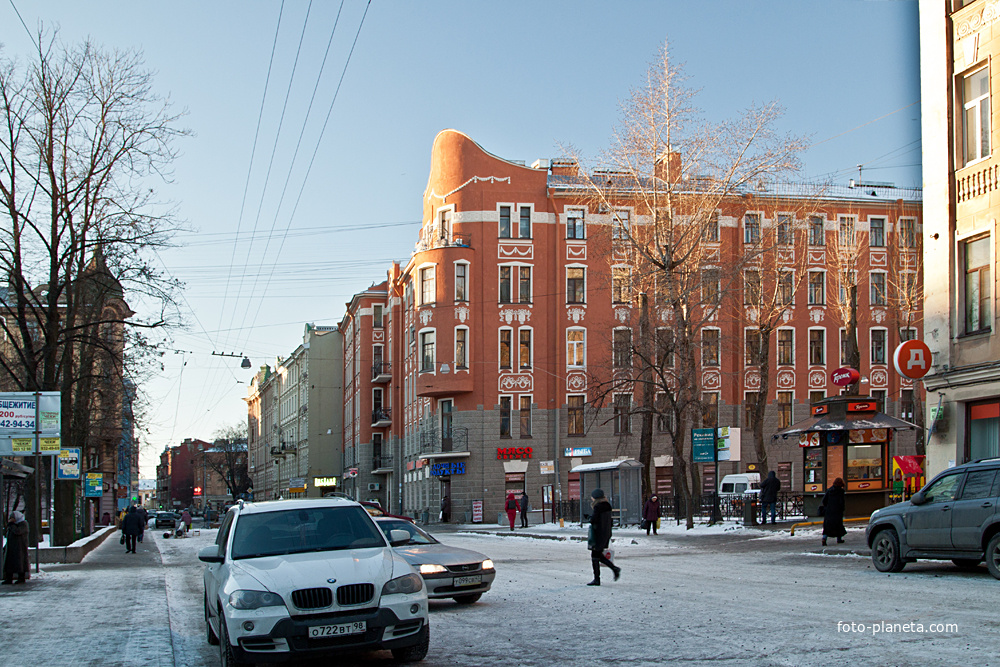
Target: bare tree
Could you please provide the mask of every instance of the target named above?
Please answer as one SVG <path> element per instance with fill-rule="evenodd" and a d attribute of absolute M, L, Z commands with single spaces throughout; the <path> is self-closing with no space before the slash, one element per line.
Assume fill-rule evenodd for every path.
<path fill-rule="evenodd" d="M 177 226 L 171 211 L 156 201 L 151 185 L 154 179 L 164 179 L 175 155 L 171 142 L 186 132 L 174 128 L 179 118 L 153 89 L 151 77 L 137 52 L 106 52 L 87 42 L 69 48 L 60 43 L 57 34 L 39 30 L 31 63 L 0 59 L 0 214 L 6 219 L 0 227 L 0 273 L 5 284 L 0 290 L 0 329 L 6 342 L 0 356 L 0 387 L 24 391 L 62 391 L 63 441 L 82 444 L 86 469 L 96 460 L 100 470 L 112 470 L 119 438 L 126 372 L 124 366 L 125 328 L 160 327 L 176 316 L 174 296 L 179 284 L 152 268 L 152 254 L 168 244 Z M 72 488 L 56 496 L 55 544 L 67 543 L 73 536 Z M 127 289 L 134 306 L 138 301 L 157 314 L 149 319 L 136 318 L 123 297 Z M 142 347 L 129 349 L 131 354 L 142 354 Z"/>
<path fill-rule="evenodd" d="M 892 318 L 895 322 L 899 341 L 910 340 L 916 336 L 917 328 L 922 322 L 923 303 L 921 251 L 915 228 L 917 223 L 914 217 L 898 220 L 898 231 L 893 240 L 895 247 L 887 253 L 888 263 L 887 288 L 889 292 L 887 302 Z M 924 455 L 926 451 L 923 424 L 923 398 L 917 395 L 919 384 L 914 381 L 912 399 L 913 417 L 912 421 L 921 427 L 915 431 L 916 438 L 915 447 L 918 455 Z"/>
<path fill-rule="evenodd" d="M 693 104 L 694 91 L 686 87 L 682 70 L 671 62 L 666 45 L 648 70 L 644 85 L 632 90 L 630 98 L 622 104 L 622 120 L 603 159 L 605 169 L 584 170 L 596 210 L 607 211 L 612 233 L 608 250 L 615 300 L 621 302 L 619 321 L 632 323 L 631 305 L 638 294 L 654 294 L 657 325 L 644 326 L 631 348 L 632 364 L 620 364 L 596 387 L 597 395 L 640 392 L 639 409 L 644 418 L 639 457 L 645 463 L 643 491 L 649 493 L 651 441 L 649 391 L 642 388 L 651 385 L 665 411 L 669 411 L 675 478 L 686 508 L 688 528 L 693 527 L 694 496 L 700 483 L 685 434 L 702 421 L 705 410 L 699 371 L 719 361 L 709 357 L 722 341 L 703 337 L 703 327 L 718 319 L 723 292 L 731 288 L 735 267 L 724 267 L 717 235 L 718 214 L 728 200 L 763 180 L 771 180 L 796 168 L 803 140 L 777 134 L 775 126 L 782 112 L 775 102 L 749 108 L 734 120 L 713 124 L 700 119 Z M 661 328 L 671 330 L 669 338 L 653 333 Z"/>
<path fill-rule="evenodd" d="M 204 464 L 224 481 L 234 502 L 250 491 L 252 487 L 248 469 L 247 424 L 242 422 L 216 430 L 214 444 L 203 452 Z"/>

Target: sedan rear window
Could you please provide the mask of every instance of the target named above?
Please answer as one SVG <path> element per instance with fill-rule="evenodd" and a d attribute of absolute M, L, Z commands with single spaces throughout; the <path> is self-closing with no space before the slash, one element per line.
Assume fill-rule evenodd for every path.
<path fill-rule="evenodd" d="M 387 542 L 362 507 L 348 507 L 328 507 L 296 509 L 243 515 L 239 517 L 234 530 L 231 554 L 233 559 L 251 558 L 298 553 L 349 549 L 385 547 Z"/>

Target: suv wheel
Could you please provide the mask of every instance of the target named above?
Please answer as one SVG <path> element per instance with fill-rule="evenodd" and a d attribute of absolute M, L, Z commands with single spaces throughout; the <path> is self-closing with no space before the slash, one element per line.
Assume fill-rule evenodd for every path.
<path fill-rule="evenodd" d="M 392 649 L 391 652 L 395 660 L 402 662 L 417 662 L 424 659 L 429 649 L 429 627 L 425 626 L 423 630 L 423 635 L 421 641 L 417 644 L 409 647 Z"/>
<path fill-rule="evenodd" d="M 879 572 L 900 572 L 905 565 L 900 556 L 899 539 L 894 529 L 887 528 L 878 532 L 872 544 L 871 552 L 873 563 Z"/>
<path fill-rule="evenodd" d="M 991 575 L 995 578 L 1000 579 L 1000 533 L 997 533 L 989 540 L 985 554 L 986 564 Z"/>
<path fill-rule="evenodd" d="M 225 620 L 220 612 L 219 623 L 220 631 L 219 635 L 220 659 L 220 667 L 249 667 L 249 663 L 244 662 L 238 659 L 235 654 L 229 638 Z"/>
<path fill-rule="evenodd" d="M 207 642 L 211 645 L 215 645 L 219 644 L 219 638 L 214 631 L 210 623 L 209 612 L 207 600 L 207 594 L 204 600 L 204 608 L 205 622 L 207 634 Z"/>

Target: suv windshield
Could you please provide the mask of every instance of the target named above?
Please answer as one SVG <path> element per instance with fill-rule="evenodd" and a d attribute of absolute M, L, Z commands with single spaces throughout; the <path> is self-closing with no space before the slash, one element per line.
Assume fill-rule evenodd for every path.
<path fill-rule="evenodd" d="M 386 542 L 363 508 L 356 506 L 343 507 L 319 507 L 247 514 L 239 517 L 234 532 L 231 555 L 234 560 L 238 559 L 309 552 L 364 548 L 384 547 Z"/>

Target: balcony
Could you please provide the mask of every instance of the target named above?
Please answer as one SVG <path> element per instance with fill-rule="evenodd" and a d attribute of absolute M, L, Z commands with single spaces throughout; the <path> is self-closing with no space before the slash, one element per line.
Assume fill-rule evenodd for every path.
<path fill-rule="evenodd" d="M 272 457 L 281 458 L 285 458 L 285 453 L 280 446 L 270 446 L 270 453 Z"/>
<path fill-rule="evenodd" d="M 372 474 L 391 474 L 393 471 L 393 457 L 390 455 L 383 455 L 379 456 L 374 456 L 372 466 Z"/>
<path fill-rule="evenodd" d="M 385 428 L 392 425 L 391 412 L 391 408 L 385 407 L 373 409 L 371 427 L 374 428 Z"/>
<path fill-rule="evenodd" d="M 391 379 L 391 362 L 375 362 L 372 367 L 372 383 L 388 383 Z"/>
<path fill-rule="evenodd" d="M 466 248 L 471 247 L 471 235 L 459 233 L 439 234 L 439 228 L 435 227 L 431 229 L 431 237 L 418 241 L 415 246 L 415 251 L 419 252 L 438 248 L 457 247 L 462 247 Z"/>
<path fill-rule="evenodd" d="M 453 428 L 450 433 L 442 435 L 436 428 L 422 428 L 420 432 L 420 458 L 434 459 L 439 458 L 458 458 L 471 456 L 468 447 L 468 428 Z"/>

